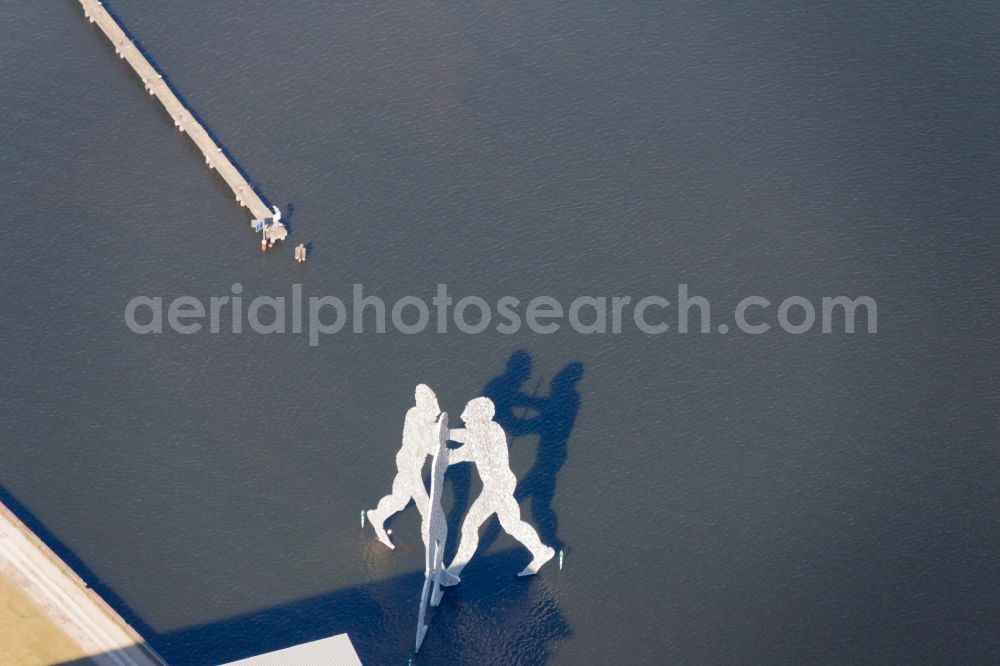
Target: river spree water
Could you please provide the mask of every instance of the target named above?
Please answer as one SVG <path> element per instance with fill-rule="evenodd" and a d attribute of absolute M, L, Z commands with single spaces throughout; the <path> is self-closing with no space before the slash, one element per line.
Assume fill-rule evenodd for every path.
<path fill-rule="evenodd" d="M 566 557 L 532 579 L 514 579 L 529 557 L 511 538 L 492 534 L 435 614 L 417 664 L 996 663 L 1000 653 L 998 302 L 1000 278 L 997 5 L 984 2 L 883 7 L 857 1 L 796 8 L 777 2 L 744 9 L 698 3 L 403 3 L 375 8 L 363 4 L 114 0 L 108 4 L 266 197 L 285 211 L 291 243 L 264 254 L 230 193 L 72 1 L 7 5 L 0 54 L 2 259 L 0 485 L 37 527 L 175 665 L 213 664 L 347 630 L 366 664 L 405 664 L 412 648 L 423 553 L 414 509 L 396 519 L 392 553 L 360 529 L 359 514 L 390 489 L 403 419 L 418 381 L 431 385 L 455 423 L 467 400 L 488 391 L 502 406 L 524 514 Z M 337 333 L 310 347 L 307 335 L 217 332 L 136 336 L 124 324 L 125 305 L 135 296 L 226 296 L 238 281 L 245 296 L 336 295 L 350 304 L 354 283 L 392 303 L 408 295 L 430 300 L 440 282 L 456 297 L 504 298 L 660 295 L 675 302 L 680 283 L 711 302 L 710 332 L 678 333 L 676 312 L 651 307 L 648 318 L 672 324 L 668 333 L 501 332 Z M 877 333 L 815 328 L 795 336 L 777 326 L 777 304 L 794 295 L 815 304 L 839 294 L 877 302 Z M 455 467 L 444 494 L 455 519 L 480 488 L 475 474 Z M 752 313 L 773 329 L 758 336 L 737 331 L 733 308 L 751 294 L 773 303 Z M 297 242 L 311 245 L 308 264 L 291 261 Z"/>

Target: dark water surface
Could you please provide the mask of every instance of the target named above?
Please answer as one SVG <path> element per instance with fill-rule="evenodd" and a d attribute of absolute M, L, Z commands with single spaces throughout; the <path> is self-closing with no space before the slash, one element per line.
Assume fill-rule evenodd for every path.
<path fill-rule="evenodd" d="M 114 10 L 267 197 L 290 213 L 294 240 L 313 243 L 309 264 L 295 267 L 290 245 L 261 257 L 242 209 L 72 0 L 5 5 L 0 56 L 2 264 L 0 484 L 175 665 L 212 663 L 348 630 L 367 664 L 405 664 L 414 629 L 423 553 L 413 510 L 394 523 L 398 550 L 389 553 L 358 527 L 359 512 L 388 491 L 403 418 L 417 381 L 433 385 L 453 419 L 522 349 L 531 360 L 530 377 L 514 389 L 549 398 L 552 379 L 569 366 L 580 375 L 510 447 L 515 472 L 535 472 L 522 509 L 567 555 L 563 572 L 552 563 L 534 580 L 512 579 L 528 558 L 508 536 L 499 536 L 435 614 L 419 664 L 996 663 L 1000 658 L 1000 392 L 998 388 L 1000 11 L 995 3 L 760 5 L 753 9 L 697 3 L 401 3 L 375 9 L 364 4 L 115 0 Z M 766 334 L 556 335 L 340 333 L 312 349 L 303 335 L 132 335 L 123 324 L 124 305 L 134 295 L 222 295 L 238 280 L 248 295 L 287 295 L 295 281 L 312 294 L 348 296 L 354 282 L 390 301 L 411 293 L 429 299 L 440 281 L 458 297 L 617 295 L 674 297 L 679 282 L 712 300 L 714 321 L 727 321 L 740 297 L 869 295 L 878 301 L 878 335 Z"/>

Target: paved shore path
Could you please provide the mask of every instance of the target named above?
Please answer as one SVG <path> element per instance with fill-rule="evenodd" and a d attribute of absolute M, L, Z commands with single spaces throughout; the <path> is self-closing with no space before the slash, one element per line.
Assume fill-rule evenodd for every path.
<path fill-rule="evenodd" d="M 234 164 L 193 115 L 181 102 L 159 72 L 151 64 L 107 10 L 98 0 L 79 0 L 87 19 L 98 26 L 114 46 L 116 53 L 132 67 L 141 79 L 150 95 L 157 97 L 173 120 L 176 128 L 189 136 L 203 153 L 207 166 L 217 171 L 231 188 L 237 203 L 248 208 L 252 216 L 251 226 L 255 226 L 257 221 L 272 217 L 273 213 Z"/>
<path fill-rule="evenodd" d="M 5 577 L 39 607 L 51 622 L 65 633 L 98 666 L 163 666 L 164 662 L 144 643 L 140 636 L 19 520 L 4 506 L 0 503 L 0 575 Z"/>

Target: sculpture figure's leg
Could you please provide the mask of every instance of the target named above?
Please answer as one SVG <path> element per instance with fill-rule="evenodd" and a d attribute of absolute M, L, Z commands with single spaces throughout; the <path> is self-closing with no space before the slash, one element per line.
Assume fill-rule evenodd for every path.
<path fill-rule="evenodd" d="M 462 570 L 466 566 L 478 547 L 479 539 L 479 530 L 481 526 L 495 511 L 482 494 L 472 505 L 462 524 L 459 549 L 447 570 L 448 579 L 442 583 L 447 586 L 457 584 L 460 580 L 459 576 Z"/>
<path fill-rule="evenodd" d="M 425 579 L 423 585 L 419 610 L 415 643 L 415 651 L 419 651 L 423 640 L 428 628 L 425 622 L 426 609 L 429 590 L 431 583 L 431 572 L 425 569 Z"/>
<path fill-rule="evenodd" d="M 408 482 L 408 491 L 411 495 L 422 521 L 426 520 L 428 516 L 429 506 L 429 499 L 422 478 L 418 477 Z"/>
<path fill-rule="evenodd" d="M 497 513 L 502 528 L 526 547 L 531 553 L 533 558 L 527 567 L 517 575 L 521 576 L 534 575 L 547 562 L 554 557 L 555 553 L 554 549 L 543 544 L 534 528 L 520 518 L 520 508 L 512 495 L 504 498 L 500 509 Z"/>
<path fill-rule="evenodd" d="M 438 606 L 441 600 L 443 593 L 442 588 L 443 582 L 446 578 L 447 574 L 444 569 L 443 561 L 444 545 L 444 541 L 432 540 L 433 546 L 433 560 L 434 584 L 431 596 L 430 605 L 434 607 Z"/>
<path fill-rule="evenodd" d="M 405 508 L 412 498 L 409 480 L 402 474 L 397 474 L 394 480 L 391 494 L 382 498 L 376 508 L 368 511 L 366 515 L 376 533 L 377 539 L 391 549 L 395 548 L 385 531 L 384 524 L 387 519 Z M 426 510 L 427 497 L 424 497 L 424 510 Z M 418 501 L 417 505 L 419 511 L 420 505 Z"/>

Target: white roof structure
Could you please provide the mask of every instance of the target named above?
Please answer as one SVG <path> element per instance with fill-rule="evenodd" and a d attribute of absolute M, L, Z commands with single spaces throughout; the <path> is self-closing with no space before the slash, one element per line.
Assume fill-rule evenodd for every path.
<path fill-rule="evenodd" d="M 331 637 L 248 658 L 222 665 L 228 666 L 363 666 L 347 634 L 346 633 Z"/>

